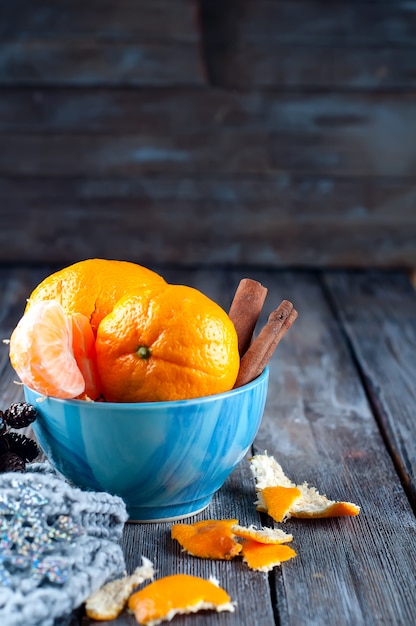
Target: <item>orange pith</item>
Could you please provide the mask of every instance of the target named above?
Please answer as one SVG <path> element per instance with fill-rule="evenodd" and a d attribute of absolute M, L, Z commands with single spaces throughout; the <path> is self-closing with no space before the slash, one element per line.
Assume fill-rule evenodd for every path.
<path fill-rule="evenodd" d="M 208 609 L 213 609 L 217 611 L 233 611 L 234 607 L 231 603 L 230 598 L 226 591 L 210 580 L 206 580 L 198 577 L 184 574 L 175 574 L 158 579 L 130 596 L 128 603 L 129 609 L 134 612 L 138 624 L 150 626 L 160 623 L 164 620 L 170 621 L 177 614 L 193 613 L 199 610 Z"/>
<path fill-rule="evenodd" d="M 199 291 L 188 286 L 167 284 L 148 288 L 121 298 L 110 313 L 101 322 L 98 329 L 96 342 L 97 362 L 103 395 L 107 401 L 120 402 L 132 402 L 178 400 L 210 395 L 231 390 L 237 377 L 239 366 L 238 339 L 233 323 L 221 307 Z"/>
<path fill-rule="evenodd" d="M 205 520 L 191 524 L 175 524 L 171 529 L 171 535 L 173 539 L 177 540 L 180 544 L 189 554 L 203 558 L 207 558 L 225 560 L 229 560 L 238 554 L 242 548 L 241 544 L 237 541 L 232 531 L 233 527 L 238 521 L 230 518 L 229 520 Z"/>
<path fill-rule="evenodd" d="M 46 277 L 33 291 L 28 300 L 26 311 L 36 302 L 44 300 L 55 300 L 61 303 L 67 313 L 83 313 L 90 321 L 95 333 L 101 319 L 111 311 L 117 300 L 127 293 L 138 292 L 143 288 L 157 284 L 161 285 L 165 284 L 164 279 L 158 274 L 147 268 L 137 264 L 126 261 L 111 260 L 94 258 L 81 261 L 66 267 Z"/>
<path fill-rule="evenodd" d="M 280 529 L 264 527 L 260 529 L 255 528 L 254 526 L 244 527 L 237 524 L 232 526 L 232 530 L 236 537 L 240 539 L 244 539 L 256 541 L 256 542 L 266 544 L 280 544 L 289 542 L 293 540 L 293 536 L 285 532 Z"/>
<path fill-rule="evenodd" d="M 70 317 L 66 315 L 59 303 L 46 301 L 37 303 L 21 319 L 14 330 L 10 339 L 10 357 L 11 363 L 23 383 L 41 393 L 61 398 L 74 398 L 85 392 L 85 382 L 74 356 L 72 344 L 72 323 Z"/>

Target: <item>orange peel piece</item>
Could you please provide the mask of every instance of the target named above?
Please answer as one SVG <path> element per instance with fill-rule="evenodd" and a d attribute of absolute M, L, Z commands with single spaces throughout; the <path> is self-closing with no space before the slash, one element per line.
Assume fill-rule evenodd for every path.
<path fill-rule="evenodd" d="M 246 527 L 244 527 L 237 524 L 231 528 L 236 536 L 242 539 L 252 540 L 264 544 L 281 544 L 293 541 L 293 535 L 287 533 L 280 529 L 271 528 L 265 527 L 258 529 L 253 525 Z"/>
<path fill-rule="evenodd" d="M 214 610 L 218 612 L 226 611 L 234 612 L 235 606 L 227 592 L 219 586 L 218 581 L 212 578 L 208 580 L 187 574 L 175 574 L 158 579 L 130 596 L 127 607 L 134 613 L 137 622 L 144 626 L 155 626 L 164 621 L 169 621 L 179 614 L 188 614 L 197 612 L 201 610 Z"/>
<path fill-rule="evenodd" d="M 297 487 L 275 486 L 269 486 L 271 487 L 266 487 L 260 492 L 258 509 L 266 511 L 276 522 L 284 522 L 290 515 L 291 510 L 293 506 L 302 494 L 301 490 Z"/>
<path fill-rule="evenodd" d="M 299 518 L 320 518 L 340 516 L 357 516 L 360 512 L 360 507 L 354 503 L 348 502 L 331 500 L 318 492 L 316 488 L 310 486 L 305 482 L 299 486 L 292 482 L 285 474 L 279 463 L 272 456 L 264 455 L 254 455 L 250 460 L 250 467 L 255 479 L 258 498 L 255 504 L 258 510 L 267 512 L 276 521 L 284 521 L 290 517 Z M 300 491 L 299 495 L 290 504 L 287 496 L 294 488 Z M 280 497 L 286 505 L 280 507 L 278 503 Z M 273 516 L 274 506 L 278 507 L 276 517 Z M 282 518 L 281 511 L 287 505 L 287 509 Z"/>
<path fill-rule="evenodd" d="M 210 519 L 197 522 L 190 524 L 176 524 L 171 527 L 171 538 L 178 541 L 184 550 L 190 554 L 197 557 L 204 558 L 224 560 L 229 560 L 239 554 L 242 548 L 241 543 L 237 542 L 233 529 L 239 520 L 233 519 L 214 520 Z"/>
<path fill-rule="evenodd" d="M 87 598 L 85 605 L 86 615 L 90 618 L 99 621 L 105 621 L 117 618 L 121 613 L 127 604 L 129 597 L 135 588 L 146 580 L 152 580 L 154 575 L 154 570 L 152 562 L 148 559 L 142 556 L 142 565 L 137 567 L 131 575 L 127 576 L 108 582 Z"/>
<path fill-rule="evenodd" d="M 243 561 L 248 565 L 250 569 L 265 572 L 271 571 L 274 567 L 279 566 L 282 562 L 287 561 L 297 556 L 296 551 L 289 546 L 282 544 L 266 544 L 251 540 L 244 541 L 242 552 Z"/>

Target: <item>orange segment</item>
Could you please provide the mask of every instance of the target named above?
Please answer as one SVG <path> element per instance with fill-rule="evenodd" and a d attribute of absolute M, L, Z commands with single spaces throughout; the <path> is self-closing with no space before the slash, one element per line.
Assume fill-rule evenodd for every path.
<path fill-rule="evenodd" d="M 306 482 L 296 485 L 285 475 L 281 466 L 273 457 L 265 455 L 256 455 L 250 459 L 250 467 L 256 481 L 256 487 L 258 494 L 258 500 L 256 504 L 258 510 L 266 511 L 277 521 L 282 521 L 290 517 L 301 518 L 319 518 L 339 516 L 357 516 L 360 512 L 360 507 L 353 503 L 347 502 L 330 500 L 326 496 L 319 493 L 316 488 L 309 486 Z M 292 500 L 287 509 L 285 515 L 281 518 L 281 504 L 282 500 L 287 506 L 289 500 L 285 497 L 284 493 L 290 493 L 290 490 L 299 490 L 299 496 Z"/>
<path fill-rule="evenodd" d="M 238 554 L 241 550 L 242 546 L 236 539 L 232 531 L 233 526 L 238 522 L 234 519 L 228 520 L 205 520 L 190 524 L 176 524 L 172 526 L 171 531 L 172 538 L 178 541 L 185 551 L 194 556 L 214 559 L 229 560 Z"/>
<path fill-rule="evenodd" d="M 120 299 L 111 313 L 102 320 L 98 328 L 96 343 L 98 369 L 103 395 L 107 401 L 120 402 L 136 402 L 178 400 L 210 395 L 228 391 L 233 387 L 239 368 L 238 340 L 234 325 L 225 311 L 213 301 L 196 289 L 180 285 L 167 285 L 142 290 L 138 293 L 128 295 Z"/>
<path fill-rule="evenodd" d="M 301 496 L 300 488 L 294 487 L 271 486 L 273 487 L 266 487 L 260 492 L 259 499 L 259 503 L 256 509 L 265 511 L 277 522 L 283 522 L 288 516 L 289 518 L 293 503 Z"/>
<path fill-rule="evenodd" d="M 144 287 L 166 284 L 163 278 L 155 272 L 138 264 L 125 261 L 101 259 L 94 258 L 81 261 L 66 267 L 46 277 L 33 291 L 28 300 L 26 310 L 30 309 L 33 303 L 45 300 L 55 300 L 61 303 L 67 313 L 82 313 L 89 319 L 95 333 L 100 321 L 112 310 L 115 303 L 124 295 L 128 293 L 139 293 Z"/>
<path fill-rule="evenodd" d="M 84 392 L 85 386 L 85 381 L 74 357 L 72 346 L 72 322 L 58 302 L 47 301 L 35 303 L 21 319 L 12 333 L 9 346 L 11 363 L 23 383 L 42 394 L 62 398 L 75 398 Z"/>
<path fill-rule="evenodd" d="M 153 582 L 131 596 L 128 602 L 128 607 L 133 612 L 138 623 L 147 626 L 155 626 L 165 620 L 170 621 L 175 615 L 193 613 L 202 610 L 214 610 L 218 612 L 227 611 L 233 612 L 235 610 L 228 594 L 213 579 L 207 580 L 194 576 L 183 574 L 176 574 L 159 579 Z"/>
<path fill-rule="evenodd" d="M 72 329 L 72 346 L 75 360 L 84 378 L 85 384 L 85 388 L 82 395 L 82 399 L 96 400 L 100 395 L 100 388 L 96 361 L 95 340 L 94 334 L 90 323 L 87 317 L 81 313 L 75 313 L 71 315 Z"/>
<path fill-rule="evenodd" d="M 281 544 L 266 544 L 257 542 L 252 540 L 244 541 L 242 552 L 243 560 L 251 569 L 266 572 L 270 571 L 273 567 L 278 566 L 283 562 L 287 561 L 293 558 L 298 554 L 289 546 Z"/>

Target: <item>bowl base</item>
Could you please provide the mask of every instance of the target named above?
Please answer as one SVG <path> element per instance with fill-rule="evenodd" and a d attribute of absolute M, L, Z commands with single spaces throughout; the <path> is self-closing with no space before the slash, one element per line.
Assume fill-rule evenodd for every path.
<path fill-rule="evenodd" d="M 162 507 L 161 509 L 150 508 L 148 509 L 141 507 L 127 507 L 129 517 L 126 523 L 150 523 L 173 522 L 188 518 L 198 514 L 208 507 L 212 498 L 205 502 L 201 507 L 199 500 L 197 507 L 194 502 L 194 509 L 191 505 L 183 506 Z"/>

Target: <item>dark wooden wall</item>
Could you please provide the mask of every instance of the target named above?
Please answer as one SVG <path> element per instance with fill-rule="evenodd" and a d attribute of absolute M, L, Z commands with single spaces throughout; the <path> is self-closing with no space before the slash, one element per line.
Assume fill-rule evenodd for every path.
<path fill-rule="evenodd" d="M 0 263 L 66 263 L 93 256 L 128 259 L 147 264 L 246 264 L 275 267 L 416 267 L 416 4 L 403 0 L 17 0 L 0 0 Z"/>

